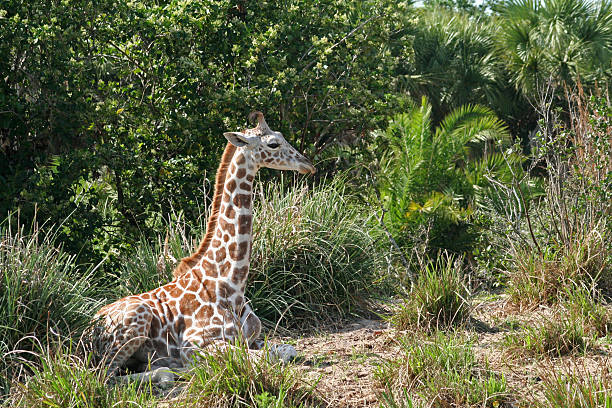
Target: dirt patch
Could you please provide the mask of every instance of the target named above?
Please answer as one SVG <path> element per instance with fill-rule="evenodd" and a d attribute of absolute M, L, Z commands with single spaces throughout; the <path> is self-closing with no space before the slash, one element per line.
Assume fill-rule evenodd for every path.
<path fill-rule="evenodd" d="M 274 342 L 289 342 L 295 345 L 300 357 L 296 365 L 310 382 L 316 383 L 316 389 L 330 407 L 372 407 L 380 405 L 379 397 L 382 390 L 378 388 L 375 373 L 381 362 L 396 358 L 400 349 L 398 341 L 402 334 L 389 327 L 386 321 L 374 319 L 356 319 L 317 329 L 317 333 L 299 337 L 275 338 Z M 532 358 L 509 353 L 503 339 L 512 331 L 536 323 L 539 319 L 551 316 L 551 309 L 544 307 L 528 310 L 519 310 L 511 305 L 506 296 L 499 296 L 493 299 L 479 300 L 474 306 L 471 319 L 464 329 L 466 336 L 471 339 L 474 351 L 482 365 L 494 372 L 504 375 L 507 381 L 510 407 L 527 406 L 541 397 L 543 376 L 578 373 L 589 378 L 597 378 L 611 373 L 606 368 L 611 366 L 612 343 L 609 339 L 599 343 L 582 355 L 572 355 L 560 358 Z"/>
<path fill-rule="evenodd" d="M 320 328 L 319 333 L 300 338 L 296 341 L 296 347 L 301 355 L 298 365 L 308 380 L 317 384 L 316 389 L 323 397 L 330 407 L 367 407 L 378 406 L 378 391 L 374 375 L 377 367 L 381 361 L 395 355 L 394 350 L 398 349 L 396 337 L 393 330 L 389 328 L 387 323 L 381 320 L 358 319 L 352 321 L 348 321 L 338 325 Z"/>

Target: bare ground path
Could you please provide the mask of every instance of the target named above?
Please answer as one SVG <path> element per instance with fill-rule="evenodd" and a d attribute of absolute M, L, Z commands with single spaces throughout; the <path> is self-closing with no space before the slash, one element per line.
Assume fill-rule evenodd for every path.
<path fill-rule="evenodd" d="M 378 406 L 377 385 L 374 377 L 377 365 L 384 359 L 393 355 L 398 346 L 393 331 L 384 320 L 361 319 L 344 322 L 340 325 L 319 329 L 321 333 L 298 339 L 296 346 L 303 359 L 300 365 L 306 378 L 317 383 L 317 390 L 331 407 L 365 407 Z"/>

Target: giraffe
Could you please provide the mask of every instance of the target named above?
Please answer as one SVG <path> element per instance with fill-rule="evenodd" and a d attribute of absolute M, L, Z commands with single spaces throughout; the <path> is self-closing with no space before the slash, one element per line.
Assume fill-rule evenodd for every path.
<path fill-rule="evenodd" d="M 249 120 L 257 119 L 256 127 L 240 132 L 225 132 L 224 136 L 228 141 L 216 175 L 214 197 L 205 235 L 198 248 L 191 256 L 183 258 L 173 273 L 173 280 L 165 285 L 145 293 L 125 297 L 103 307 L 96 314 L 99 337 L 95 340 L 111 357 L 109 371 L 114 375 L 127 366 L 141 372 L 145 367 L 180 369 L 188 366 L 196 350 L 243 342 L 251 349 L 257 349 L 261 326 L 259 319 L 245 300 L 245 287 L 249 272 L 249 261 L 252 243 L 252 190 L 254 177 L 258 169 L 262 167 L 284 170 L 295 170 L 302 174 L 317 172 L 312 163 L 287 142 L 281 133 L 270 129 L 260 111 L 249 114 Z"/>

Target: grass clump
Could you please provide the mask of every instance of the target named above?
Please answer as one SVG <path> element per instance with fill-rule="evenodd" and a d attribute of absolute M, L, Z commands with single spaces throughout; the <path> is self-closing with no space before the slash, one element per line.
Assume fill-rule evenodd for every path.
<path fill-rule="evenodd" d="M 381 397 L 383 407 L 427 406 L 436 407 L 497 407 L 507 399 L 506 382 L 504 375 L 498 375 L 481 366 L 477 361 L 470 342 L 456 335 L 439 332 L 431 336 L 423 338 L 417 337 L 403 339 L 401 355 L 397 359 L 389 361 L 380 366 L 376 374 L 379 385 L 383 390 Z"/>
<path fill-rule="evenodd" d="M 512 332 L 506 336 L 505 341 L 506 345 L 513 351 L 522 356 L 526 351 L 528 355 L 539 357 L 549 356 L 550 357 L 558 357 L 574 353 L 582 353 L 587 349 L 588 341 L 584 326 L 581 320 L 575 320 L 571 317 L 559 315 L 551 318 L 543 319 L 536 327 L 528 327 L 519 332 Z"/>
<path fill-rule="evenodd" d="M 584 370 L 565 370 L 566 372 L 560 374 L 551 370 L 541 375 L 543 387 L 543 400 L 539 401 L 534 405 L 541 407 L 590 408 L 608 408 L 612 407 L 612 373 L 609 366 L 599 367 L 599 372 L 594 375 Z"/>
<path fill-rule="evenodd" d="M 309 385 L 300 377 L 300 373 L 290 365 L 284 365 L 280 363 L 273 363 L 262 357 L 253 355 L 243 347 L 231 347 L 201 355 L 194 367 L 189 373 L 189 383 L 187 388 L 184 392 L 186 399 L 192 401 L 194 406 L 237 407 L 274 407 L 285 408 L 319 406 L 313 385 Z"/>
<path fill-rule="evenodd" d="M 75 408 L 88 407 L 105 408 L 154 407 L 158 406 L 158 401 L 153 394 L 153 387 L 149 384 L 142 384 L 110 385 L 106 376 L 106 370 L 101 366 L 94 367 L 91 363 L 91 355 L 85 355 L 77 350 L 77 343 L 65 339 L 57 341 L 54 347 L 43 347 L 39 342 L 35 360 L 29 358 L 22 362 L 30 374 L 22 381 L 14 381 L 12 392 L 7 399 L 4 406 L 14 408 L 48 407 Z"/>
<path fill-rule="evenodd" d="M 554 250 L 540 254 L 536 252 L 518 249 L 514 257 L 514 267 L 508 272 L 508 291 L 514 303 L 520 305 L 553 304 L 559 302 L 563 295 L 578 285 L 592 286 L 594 284 L 607 290 L 611 287 L 609 282 L 611 277 L 609 268 L 606 264 L 606 252 L 601 235 L 596 234 L 578 240 L 580 242 L 574 248 L 566 248 L 561 252 Z"/>
<path fill-rule="evenodd" d="M 54 340 L 48 336 L 50 332 L 79 334 L 88 324 L 98 305 L 93 299 L 97 292 L 96 285 L 92 283 L 94 269 L 76 268 L 75 258 L 54 245 L 55 237 L 54 228 L 44 232 L 35 224 L 29 233 L 23 226 L 12 227 L 13 220 L 9 218 L 0 227 L 0 305 L 0 395 L 7 394 L 9 385 L 9 380 L 17 375 L 18 363 L 14 361 L 14 355 L 9 353 L 17 348 L 27 351 L 32 351 L 36 344 L 28 339 L 36 339 L 45 344 Z"/>
<path fill-rule="evenodd" d="M 384 252 L 376 245 L 381 232 L 372 212 L 360 207 L 346 191 L 341 177 L 337 177 L 329 183 L 310 188 L 304 183 L 285 188 L 283 183 L 269 183 L 257 193 L 254 214 L 254 238 L 251 262 L 251 281 L 247 288 L 247 293 L 257 314 L 265 320 L 275 322 L 284 316 L 286 325 L 311 322 L 333 313 L 342 315 L 364 305 L 363 301 L 373 292 L 374 285 L 385 265 Z"/>
<path fill-rule="evenodd" d="M 522 354 L 526 352 L 530 355 L 538 357 L 557 357 L 577 353 L 584 353 L 598 339 L 612 332 L 612 313 L 602 304 L 603 300 L 598 293 L 582 285 L 575 285 L 566 288 L 559 305 L 554 309 L 552 316 L 544 318 L 535 326 L 527 327 L 521 331 L 510 333 L 506 338 L 506 345 Z"/>
<path fill-rule="evenodd" d="M 469 293 L 462 274 L 461 259 L 446 255 L 425 264 L 417 278 L 410 292 L 399 309 L 391 318 L 391 322 L 400 330 L 405 330 L 415 326 L 430 330 L 446 328 L 465 322 L 469 316 Z"/>

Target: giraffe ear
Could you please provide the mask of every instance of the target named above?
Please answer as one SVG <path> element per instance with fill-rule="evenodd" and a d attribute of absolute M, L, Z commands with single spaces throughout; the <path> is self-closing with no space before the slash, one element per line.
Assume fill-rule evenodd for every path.
<path fill-rule="evenodd" d="M 225 136 L 227 140 L 235 146 L 237 147 L 241 147 L 245 146 L 250 143 L 249 142 L 248 138 L 243 133 L 237 132 L 225 132 L 223 135 Z"/>

